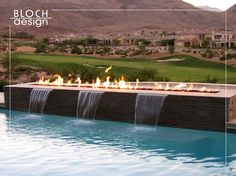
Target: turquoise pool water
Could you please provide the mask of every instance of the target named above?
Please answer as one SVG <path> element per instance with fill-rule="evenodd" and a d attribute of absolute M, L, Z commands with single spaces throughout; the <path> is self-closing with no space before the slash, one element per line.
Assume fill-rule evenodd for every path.
<path fill-rule="evenodd" d="M 160 127 L 154 128 L 146 126 L 137 126 L 135 127 L 131 124 L 102 121 L 94 121 L 82 120 L 66 117 L 44 115 L 42 116 L 33 114 L 17 112 L 13 111 L 10 119 L 8 111 L 0 110 L 0 172 L 0 176 L 72 176 L 76 175 L 81 176 L 102 176 L 106 175 L 113 176 L 201 176 L 218 176 L 223 175 L 232 176 L 236 174 L 236 135 L 231 134 L 227 136 L 228 140 L 227 157 L 228 164 L 225 168 L 225 135 L 222 133 L 199 131 Z"/>

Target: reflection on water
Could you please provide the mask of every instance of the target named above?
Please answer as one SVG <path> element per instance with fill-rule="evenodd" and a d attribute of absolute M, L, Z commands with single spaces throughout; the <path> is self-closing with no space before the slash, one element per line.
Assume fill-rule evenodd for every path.
<path fill-rule="evenodd" d="M 109 173 L 113 175 L 179 175 L 183 176 L 196 175 L 232 175 L 236 168 L 236 135 L 228 135 L 228 155 L 229 167 L 224 168 L 225 154 L 225 150 L 224 146 L 225 136 L 223 133 L 210 132 L 181 129 L 159 127 L 155 128 L 147 126 L 137 126 L 135 127 L 131 124 L 102 121 L 93 121 L 47 115 L 39 116 L 26 113 L 12 112 L 12 117 L 9 119 L 7 112 L 3 111 L 0 117 L 0 154 L 1 158 L 0 165 L 0 175 L 26 175 L 33 172 L 37 175 L 96 175 L 103 175 Z"/>

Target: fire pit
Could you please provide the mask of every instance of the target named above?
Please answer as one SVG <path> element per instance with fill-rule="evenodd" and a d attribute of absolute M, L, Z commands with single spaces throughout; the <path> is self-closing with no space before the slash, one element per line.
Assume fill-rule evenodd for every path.
<path fill-rule="evenodd" d="M 118 81 L 110 82 L 109 77 L 104 83 L 98 78 L 94 83 L 83 83 L 78 77 L 76 82 L 70 81 L 65 81 L 61 76 L 57 75 L 53 81 L 42 79 L 33 83 L 22 84 L 7 86 L 4 88 L 7 107 L 13 110 L 28 111 L 69 116 L 74 116 L 74 117 L 127 122 L 136 124 L 136 123 L 152 125 L 160 125 L 174 127 L 188 128 L 206 130 L 221 131 L 225 131 L 225 122 L 236 119 L 236 85 L 230 85 L 214 84 L 192 83 L 162 82 L 130 82 L 125 82 L 123 78 Z"/>
<path fill-rule="evenodd" d="M 139 80 L 137 79 L 135 83 L 133 82 L 126 82 L 122 76 L 119 80 L 119 81 L 110 82 L 110 78 L 109 76 L 107 77 L 105 82 L 102 82 L 99 77 L 97 77 L 96 82 L 91 84 L 87 83 L 82 83 L 82 81 L 79 76 L 73 83 L 73 80 L 68 80 L 66 83 L 64 80 L 60 75 L 54 75 L 55 80 L 54 81 L 50 81 L 50 79 L 46 80 L 42 78 L 38 81 L 35 83 L 32 84 L 34 85 L 45 86 L 72 87 L 86 88 L 97 89 L 97 88 L 104 89 L 114 89 L 135 90 L 165 91 L 186 92 L 190 92 L 211 93 L 216 93 L 221 92 L 218 90 L 220 89 L 203 86 L 200 87 L 195 85 L 192 83 L 161 83 L 155 82 L 157 83 L 151 83 L 147 84 L 143 83 L 140 84 Z"/>

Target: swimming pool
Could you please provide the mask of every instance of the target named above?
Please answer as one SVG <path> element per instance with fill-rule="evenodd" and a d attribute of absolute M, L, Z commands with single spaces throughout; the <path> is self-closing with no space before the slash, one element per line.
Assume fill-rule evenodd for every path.
<path fill-rule="evenodd" d="M 28 176 L 36 176 L 41 175 L 52 176 L 70 176 L 74 175 L 91 176 L 101 176 L 105 175 L 120 176 L 148 175 L 163 176 L 179 176 L 177 175 L 186 176 L 195 175 L 200 176 L 217 175 L 227 175 L 231 176 L 235 175 L 236 165 L 236 134 L 227 134 L 228 144 L 227 150 L 224 149 L 225 137 L 224 133 L 200 131 L 173 128 L 141 126 L 124 123 L 101 121 L 93 121 L 57 116 L 32 114 L 12 111 L 10 118 L 8 110 L 0 110 L 0 154 L 1 158 L 0 163 L 0 175 L 9 176 L 17 175 Z M 225 150 L 228 154 L 228 166 L 225 168 Z"/>

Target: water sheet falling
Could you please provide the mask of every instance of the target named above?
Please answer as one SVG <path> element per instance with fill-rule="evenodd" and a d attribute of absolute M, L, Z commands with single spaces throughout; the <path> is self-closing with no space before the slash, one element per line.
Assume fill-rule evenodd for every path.
<path fill-rule="evenodd" d="M 154 118 L 155 120 L 155 125 L 159 124 L 158 123 L 158 120 L 161 110 L 163 103 L 167 95 L 149 94 L 137 94 L 136 98 L 135 113 L 135 119 L 134 124 L 141 123 L 149 121 L 153 121 Z"/>
<path fill-rule="evenodd" d="M 104 92 L 96 92 L 80 91 L 78 95 L 78 99 L 77 106 L 76 116 L 82 118 L 90 118 L 94 119 L 96 114 L 97 109 L 102 96 Z"/>
<path fill-rule="evenodd" d="M 33 89 L 32 90 L 30 95 L 29 108 L 29 112 L 38 112 L 42 114 L 43 114 L 46 103 L 49 95 L 52 90 L 53 89 L 47 89 L 35 88 Z"/>

